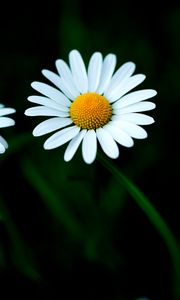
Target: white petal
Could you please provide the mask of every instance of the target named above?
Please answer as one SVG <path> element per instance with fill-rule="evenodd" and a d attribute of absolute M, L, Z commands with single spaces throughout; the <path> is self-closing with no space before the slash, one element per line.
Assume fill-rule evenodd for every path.
<path fill-rule="evenodd" d="M 15 124 L 15 121 L 12 119 L 8 117 L 0 117 L 0 128 L 2 128 L 12 126 Z"/>
<path fill-rule="evenodd" d="M 56 67 L 58 71 L 58 72 L 63 79 L 64 77 L 64 80 L 68 81 L 72 81 L 73 84 L 73 79 L 72 74 L 69 67 L 66 62 L 65 63 L 62 59 L 58 59 L 57 61 L 56 59 L 55 65 L 56 63 Z"/>
<path fill-rule="evenodd" d="M 124 84 L 120 86 L 120 85 L 115 89 L 114 89 L 108 97 L 108 99 L 110 103 L 115 101 L 121 97 L 132 89 L 134 88 L 145 80 L 146 76 L 143 74 L 138 74 L 133 76 L 129 78 L 128 79 Z"/>
<path fill-rule="evenodd" d="M 64 127 L 70 125 L 72 122 L 73 121 L 69 118 L 62 118 L 56 117 L 54 118 L 53 118 L 46 120 L 42 122 L 34 128 L 33 133 L 34 136 L 40 136 L 51 132 Z"/>
<path fill-rule="evenodd" d="M 135 124 L 125 121 L 118 121 L 114 123 L 117 123 L 117 126 L 127 133 L 129 135 L 134 138 L 141 139 L 143 139 L 147 137 L 147 132 L 141 127 Z"/>
<path fill-rule="evenodd" d="M 101 73 L 102 63 L 102 54 L 98 52 L 95 52 L 91 57 L 88 68 L 88 92 L 96 92 L 97 88 L 98 87 Z"/>
<path fill-rule="evenodd" d="M 113 138 L 114 139 L 120 144 L 126 147 L 131 147 L 135 144 L 134 143 L 131 137 L 125 132 L 121 129 L 113 122 L 110 123 L 104 126 L 104 129 L 108 131 L 111 135 Z"/>
<path fill-rule="evenodd" d="M 82 130 L 71 140 L 66 149 L 64 156 L 64 160 L 66 161 L 70 161 L 73 157 L 77 150 L 79 146 L 87 131 L 88 130 L 84 129 Z"/>
<path fill-rule="evenodd" d="M 118 115 L 128 113 L 135 112 L 148 111 L 153 109 L 157 106 L 154 103 L 146 101 L 142 102 L 141 102 L 134 104 L 128 106 L 120 109 L 113 109 L 113 113 L 114 113 Z"/>
<path fill-rule="evenodd" d="M 26 110 L 25 111 L 25 115 L 28 116 L 52 116 L 57 117 L 55 116 L 60 117 L 68 117 L 70 113 L 62 111 L 51 108 L 46 107 L 42 106 L 37 106 L 35 107 L 30 108 Z"/>
<path fill-rule="evenodd" d="M 0 142 L 0 154 L 4 153 L 6 149 L 5 150 L 4 144 L 3 146 Z"/>
<path fill-rule="evenodd" d="M 80 129 L 79 127 L 75 126 L 70 126 L 72 127 L 65 128 L 59 131 L 54 134 L 49 138 L 48 138 L 44 144 L 44 149 L 48 150 L 56 148 L 64 144 L 73 138 L 79 133 Z"/>
<path fill-rule="evenodd" d="M 74 89 L 70 87 L 66 81 L 62 78 L 60 78 L 60 80 L 59 85 L 61 90 L 69 99 L 73 100 L 75 99 L 77 95 L 79 95 Z"/>
<path fill-rule="evenodd" d="M 66 86 L 66 82 L 58 75 L 48 70 L 42 70 L 43 75 L 48 79 L 64 93 L 62 94 L 66 94 L 64 95 L 71 99 L 74 99 L 74 97 L 69 91 Z"/>
<path fill-rule="evenodd" d="M 154 119 L 151 117 L 144 114 L 138 113 L 126 113 L 128 114 L 117 115 L 111 116 L 113 117 L 110 119 L 114 120 L 119 121 L 117 120 L 122 120 L 134 123 L 138 125 L 148 125 L 154 123 Z"/>
<path fill-rule="evenodd" d="M 42 74 L 56 86 L 56 87 L 60 88 L 59 84 L 60 78 L 60 76 L 51 71 L 44 69 L 42 70 Z"/>
<path fill-rule="evenodd" d="M 116 56 L 113 54 L 108 54 L 105 58 L 103 63 L 102 68 L 100 79 L 99 85 L 96 92 L 100 94 L 103 94 L 109 83 L 115 68 L 116 64 Z"/>
<path fill-rule="evenodd" d="M 35 90 L 48 97 L 52 99 L 58 103 L 67 107 L 68 106 L 70 106 L 71 102 L 65 95 L 58 90 L 46 84 L 39 82 L 33 82 L 31 85 Z"/>
<path fill-rule="evenodd" d="M 4 105 L 0 103 L 0 108 L 3 108 L 4 106 Z"/>
<path fill-rule="evenodd" d="M 94 130 L 88 130 L 83 140 L 82 145 L 82 153 L 84 161 L 88 164 L 90 164 L 95 160 L 97 151 L 97 141 L 96 134 Z"/>
<path fill-rule="evenodd" d="M 5 139 L 1 136 L 0 137 L 0 144 L 1 144 L 5 147 L 3 148 L 8 148 L 8 145 Z"/>
<path fill-rule="evenodd" d="M 69 86 L 68 85 L 66 81 L 62 78 L 54 73 L 48 70 L 42 70 L 43 75 L 48 79 L 55 85 L 70 99 L 74 99 L 78 94 L 78 92 L 74 91 L 74 89 Z"/>
<path fill-rule="evenodd" d="M 29 96 L 28 99 L 28 101 L 45 106 L 49 108 L 51 108 L 65 112 L 66 112 L 70 109 L 69 108 L 58 103 L 53 100 L 46 97 L 40 96 Z"/>
<path fill-rule="evenodd" d="M 0 108 L 0 116 L 2 116 L 14 113 L 16 112 L 16 110 L 12 108 Z"/>
<path fill-rule="evenodd" d="M 105 96 L 105 97 L 109 98 L 111 97 L 111 93 L 113 93 L 113 92 L 117 87 L 121 87 L 126 81 L 133 73 L 135 69 L 135 64 L 131 62 L 126 62 L 128 63 L 123 64 L 115 73 L 111 79 L 109 84 L 106 89 L 104 94 Z"/>
<path fill-rule="evenodd" d="M 69 55 L 69 57 L 70 65 L 74 81 L 79 92 L 82 93 L 86 93 L 88 90 L 88 80 L 85 66 L 82 58 L 80 54 L 77 50 L 72 50 Z"/>
<path fill-rule="evenodd" d="M 76 87 L 74 81 L 72 74 L 69 67 L 63 60 L 60 59 L 56 61 L 56 67 L 63 81 L 63 82 L 68 90 L 74 97 L 74 98 L 78 96 L 79 94 L 79 92 Z"/>
<path fill-rule="evenodd" d="M 61 90 L 69 99 L 73 100 L 80 94 L 77 92 L 70 86 L 68 84 L 63 78 L 60 78 L 60 80 L 59 85 Z"/>
<path fill-rule="evenodd" d="M 141 101 L 148 99 L 155 96 L 158 93 L 155 90 L 151 89 L 143 89 L 145 90 L 136 91 L 128 94 L 124 96 L 119 100 L 115 102 L 112 106 L 114 107 L 112 108 L 120 108 L 125 107 L 129 105 L 134 104 Z"/>
<path fill-rule="evenodd" d="M 102 148 L 106 155 L 114 159 L 118 157 L 119 155 L 119 151 L 118 147 L 116 143 L 109 132 L 106 130 L 102 128 L 98 128 L 96 131 L 97 137 Z"/>

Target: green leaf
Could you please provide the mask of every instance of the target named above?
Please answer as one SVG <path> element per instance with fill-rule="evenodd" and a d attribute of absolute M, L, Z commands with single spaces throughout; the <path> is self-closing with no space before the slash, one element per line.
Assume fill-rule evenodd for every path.
<path fill-rule="evenodd" d="M 22 162 L 22 169 L 25 176 L 29 182 L 35 189 L 41 197 L 41 198 L 46 206 L 48 207 L 52 214 L 57 220 L 63 224 L 65 228 L 71 235 L 76 237 L 76 239 L 80 240 L 84 239 L 84 233 L 80 225 L 77 220 L 67 208 L 64 204 L 61 198 L 51 186 L 47 180 L 45 180 L 39 171 L 30 159 L 25 158 Z"/>

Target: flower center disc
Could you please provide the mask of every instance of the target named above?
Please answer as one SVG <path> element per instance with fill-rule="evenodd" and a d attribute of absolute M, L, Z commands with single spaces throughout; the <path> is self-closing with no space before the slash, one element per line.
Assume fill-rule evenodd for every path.
<path fill-rule="evenodd" d="M 112 109 L 111 105 L 107 99 L 103 96 L 96 93 L 86 93 L 76 97 L 70 107 L 70 114 L 71 118 L 75 124 L 83 129 L 95 129 L 103 126 L 108 123 L 112 115 Z"/>

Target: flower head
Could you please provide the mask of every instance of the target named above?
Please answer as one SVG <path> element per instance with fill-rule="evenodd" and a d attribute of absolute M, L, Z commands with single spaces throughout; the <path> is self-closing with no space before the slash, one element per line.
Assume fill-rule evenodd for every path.
<path fill-rule="evenodd" d="M 8 117 L 4 117 L 7 115 L 11 114 L 15 112 L 15 109 L 11 108 L 5 108 L 3 104 L 0 104 L 0 128 L 7 127 L 11 126 L 15 124 L 14 120 Z M 0 154 L 4 153 L 6 149 L 7 147 L 8 149 L 8 145 L 5 139 L 1 136 L 0 137 Z"/>
<path fill-rule="evenodd" d="M 43 75 L 54 84 L 56 88 L 40 82 L 33 82 L 32 87 L 44 96 L 35 95 L 28 97 L 29 101 L 39 105 L 28 109 L 24 112 L 28 116 L 47 116 L 51 118 L 40 123 L 33 131 L 33 136 L 40 136 L 55 131 L 57 131 L 44 142 L 44 149 L 51 149 L 56 148 L 70 141 L 66 149 L 64 156 L 65 161 L 70 161 L 82 141 L 82 153 L 84 161 L 89 164 L 93 162 L 96 156 L 98 141 L 103 151 L 111 158 L 117 158 L 119 155 L 118 143 L 126 147 L 132 147 L 134 143 L 132 138 L 142 139 L 147 137 L 147 133 L 140 125 L 148 125 L 154 122 L 153 118 L 140 112 L 155 109 L 155 104 L 146 100 L 156 95 L 156 91 L 151 89 L 140 90 L 129 93 L 128 92 L 144 81 L 145 75 L 142 74 L 132 75 L 135 69 L 135 65 L 132 61 L 124 64 L 114 73 L 116 62 L 116 56 L 113 54 L 109 54 L 103 59 L 101 53 L 96 52 L 91 56 L 87 70 L 80 54 L 77 50 L 72 50 L 69 55 L 69 67 L 64 61 L 60 59 L 56 61 L 56 66 L 58 75 L 48 70 L 42 70 Z"/>

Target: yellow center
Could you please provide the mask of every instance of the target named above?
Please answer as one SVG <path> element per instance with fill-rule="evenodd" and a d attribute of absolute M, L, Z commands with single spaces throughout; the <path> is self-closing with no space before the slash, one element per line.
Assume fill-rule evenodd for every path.
<path fill-rule="evenodd" d="M 71 118 L 75 124 L 83 129 L 95 129 L 104 126 L 110 119 L 112 115 L 112 109 L 111 105 L 107 99 L 103 96 L 96 93 L 93 93 L 89 92 L 91 93 L 87 93 L 77 96 L 73 102 L 70 107 L 70 114 Z"/>

